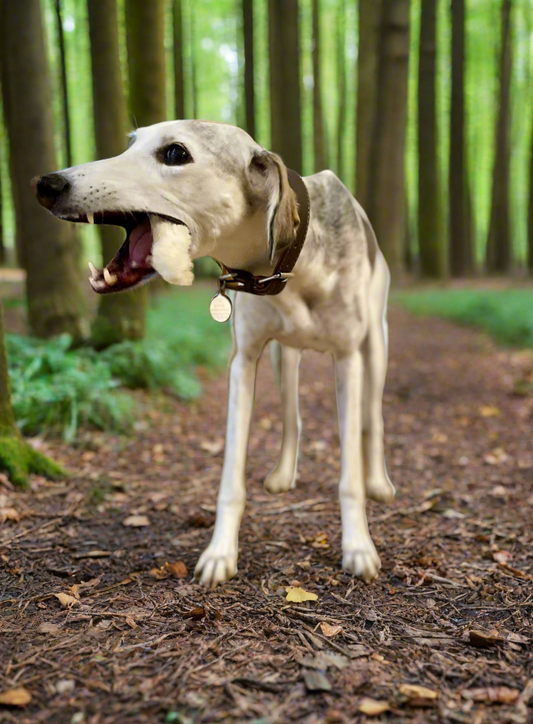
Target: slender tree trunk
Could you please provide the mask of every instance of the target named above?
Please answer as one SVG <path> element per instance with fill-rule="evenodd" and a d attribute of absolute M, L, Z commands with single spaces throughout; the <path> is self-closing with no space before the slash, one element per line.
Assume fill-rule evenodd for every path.
<path fill-rule="evenodd" d="M 2 113 L 1 102 L 0 104 L 0 264 L 4 265 L 6 256 L 5 251 L 5 246 L 3 222 L 3 200 L 2 177 L 1 172 L 3 152 L 3 141 L 1 133 L 2 131 Z"/>
<path fill-rule="evenodd" d="M 72 164 L 71 137 L 68 96 L 66 57 L 61 5 L 61 0 L 55 0 L 55 7 L 60 55 L 61 77 L 61 88 L 63 109 L 64 127 L 65 146 L 66 152 L 66 164 L 69 168 Z"/>
<path fill-rule="evenodd" d="M 373 141 L 371 154 L 368 211 L 379 242 L 393 273 L 402 273 L 404 253 L 403 247 L 405 226 L 405 166 L 404 162 L 407 114 L 407 97 L 409 54 L 410 0 L 384 0 L 381 29 L 377 100 Z"/>
<path fill-rule="evenodd" d="M 436 95 L 436 22 L 437 0 L 422 0 L 420 33 L 418 83 L 418 230 L 421 272 L 424 277 L 442 278 L 445 274 L 444 261 L 441 195 L 439 179 Z"/>
<path fill-rule="evenodd" d="M 256 134 L 255 123 L 255 101 L 254 58 L 254 23 L 253 0 L 242 0 L 243 31 L 244 47 L 244 85 L 246 126 L 246 130 L 254 139 Z"/>
<path fill-rule="evenodd" d="M 126 16 L 126 33 L 129 75 L 130 80 L 129 99 L 129 108 L 138 127 L 146 126 L 167 120 L 165 73 L 165 49 L 164 45 L 165 27 L 165 0 L 125 0 Z"/>
<path fill-rule="evenodd" d="M 197 79 L 196 50 L 196 39 L 195 16 L 194 5 L 192 0 L 190 0 L 189 5 L 190 30 L 189 34 L 190 50 L 190 69 L 192 92 L 193 114 L 193 118 L 198 119 L 199 115 L 198 90 Z"/>
<path fill-rule="evenodd" d="M 183 34 L 182 11 L 182 0 L 173 0 L 173 13 L 174 67 L 175 79 L 174 83 L 175 93 L 175 115 L 176 119 L 184 119 L 186 115 L 185 110 L 184 64 L 183 59 Z"/>
<path fill-rule="evenodd" d="M 371 165 L 371 153 L 375 128 L 376 100 L 378 84 L 379 49 L 382 0 L 359 0 L 359 32 L 357 74 L 356 153 L 356 194 L 359 201 L 365 209 L 369 208 L 369 177 Z"/>
<path fill-rule="evenodd" d="M 2 88 L 5 118 L 10 144 L 10 166 L 16 214 L 19 258 L 27 273 L 26 287 L 29 322 L 33 334 L 40 337 L 49 337 L 66 331 L 76 339 L 82 338 L 84 304 L 77 255 L 76 235 L 73 226 L 57 219 L 37 204 L 29 182 L 32 177 L 57 170 L 57 161 L 54 146 L 50 74 L 47 60 L 40 4 L 39 0 L 0 0 L 0 7 L 0 42 L 2 66 Z"/>
<path fill-rule="evenodd" d="M 53 479 L 64 477 L 66 473 L 61 467 L 35 450 L 24 441 L 16 425 L 11 402 L 8 368 L 4 341 L 3 310 L 0 302 L 0 471 L 7 474 L 13 484 L 22 487 L 27 484 L 29 474 L 34 473 Z"/>
<path fill-rule="evenodd" d="M 533 273 L 533 125 L 532 123 L 531 142 L 530 165 L 530 174 L 529 197 L 528 220 L 528 270 L 531 276 Z"/>
<path fill-rule="evenodd" d="M 316 173 L 327 168 L 325 136 L 322 95 L 321 62 L 320 4 L 320 0 L 312 0 L 312 33 L 313 37 L 312 52 L 313 80 L 313 134 L 314 156 L 314 169 Z"/>
<path fill-rule="evenodd" d="M 499 107 L 496 126 L 495 141 L 495 158 L 493 172 L 491 214 L 487 247 L 487 267 L 489 272 L 503 273 L 510 270 L 512 263 L 512 246 L 510 208 L 510 93 L 512 62 L 511 0 L 503 0 L 502 5 L 501 26 Z"/>
<path fill-rule="evenodd" d="M 299 18 L 299 7 L 298 0 L 268 0 L 269 22 L 270 91 L 271 115 L 271 149 L 280 154 L 287 166 L 301 174 L 302 168 L 302 141 L 301 118 Z"/>
<path fill-rule="evenodd" d="M 451 0 L 452 30 L 452 51 L 451 55 L 452 71 L 450 134 L 451 138 L 449 160 L 449 267 L 451 275 L 455 277 L 465 276 L 472 273 L 474 267 L 470 192 L 468 167 L 465 96 L 465 0 Z"/>
<path fill-rule="evenodd" d="M 126 102 L 120 64 L 117 7 L 116 0 L 88 0 L 89 31 L 91 47 L 94 122 L 97 154 L 98 158 L 106 158 L 115 156 L 125 151 L 128 127 Z M 126 339 L 138 339 L 144 337 L 145 311 L 145 294 L 143 290 L 135 290 L 127 293 L 100 296 L 97 315 L 92 328 L 92 342 L 96 348 L 103 348 Z M 114 255 L 124 240 L 124 231 L 118 227 L 98 226 L 101 242 L 103 264 L 107 263 Z"/>
<path fill-rule="evenodd" d="M 339 0 L 337 11 L 337 63 L 338 95 L 339 99 L 337 121 L 337 173 L 342 180 L 344 177 L 344 142 L 346 122 L 346 68 L 345 55 L 346 51 L 345 46 L 345 25 L 346 21 L 345 12 L 345 0 Z"/>

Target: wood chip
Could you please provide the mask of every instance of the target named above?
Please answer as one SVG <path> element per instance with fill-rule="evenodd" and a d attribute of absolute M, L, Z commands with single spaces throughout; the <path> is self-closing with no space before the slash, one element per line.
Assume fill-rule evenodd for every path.
<path fill-rule="evenodd" d="M 0 693 L 0 705 L 22 707 L 28 704 L 32 700 L 32 696 L 28 690 L 23 687 L 18 687 Z"/>

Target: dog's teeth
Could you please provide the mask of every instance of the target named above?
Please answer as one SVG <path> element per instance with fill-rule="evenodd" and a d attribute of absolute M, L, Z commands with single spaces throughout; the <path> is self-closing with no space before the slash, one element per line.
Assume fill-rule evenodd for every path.
<path fill-rule="evenodd" d="M 117 280 L 117 276 L 113 274 L 111 274 L 107 268 L 103 268 L 103 273 L 104 279 L 107 285 L 111 286 L 115 284 Z"/>
<path fill-rule="evenodd" d="M 89 224 L 94 224 L 94 213 L 87 213 L 86 216 L 87 216 L 87 220 Z"/>
<path fill-rule="evenodd" d="M 91 277 L 93 278 L 97 278 L 99 273 L 96 267 L 90 262 L 88 262 L 88 265 L 91 272 Z"/>
<path fill-rule="evenodd" d="M 137 263 L 134 259 L 131 263 L 132 268 L 137 268 L 138 266 L 138 261 Z"/>

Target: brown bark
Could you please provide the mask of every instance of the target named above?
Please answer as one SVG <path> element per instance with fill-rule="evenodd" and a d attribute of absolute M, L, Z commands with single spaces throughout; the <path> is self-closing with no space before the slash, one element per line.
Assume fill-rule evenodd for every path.
<path fill-rule="evenodd" d="M 125 151 L 128 131 L 126 102 L 120 64 L 117 9 L 116 0 L 88 0 L 88 12 L 91 53 L 94 121 L 97 158 L 106 158 L 115 156 Z M 95 347 L 102 348 L 127 339 L 138 339 L 144 336 L 146 292 L 141 289 L 122 294 L 100 296 L 97 316 L 92 326 L 92 341 Z M 103 264 L 107 263 L 114 256 L 124 239 L 124 230 L 109 226 L 98 226 L 101 242 Z"/>
<path fill-rule="evenodd" d="M 58 37 L 60 56 L 61 80 L 61 92 L 63 108 L 64 131 L 66 158 L 66 164 L 69 168 L 72 164 L 71 133 L 69 110 L 67 77 L 66 56 L 61 5 L 61 0 L 55 0 L 55 7 Z"/>
<path fill-rule="evenodd" d="M 271 150 L 281 155 L 287 166 L 300 173 L 302 169 L 302 142 L 301 119 L 299 22 L 299 7 L 298 0 L 268 0 L 269 49 L 270 71 L 271 136 Z"/>
<path fill-rule="evenodd" d="M 125 0 L 126 16 L 126 31 L 129 77 L 129 107 L 138 128 L 167 120 L 165 74 L 165 50 L 164 46 L 165 0 Z"/>
<path fill-rule="evenodd" d="M 365 209 L 368 209 L 369 197 L 369 179 L 371 160 L 372 141 L 375 130 L 376 98 L 378 83 L 379 48 L 381 14 L 382 0 L 359 0 L 359 32 L 357 78 L 358 85 L 357 94 L 356 135 L 356 194 L 359 201 Z"/>
<path fill-rule="evenodd" d="M 327 168 L 325 134 L 322 97 L 321 60 L 320 0 L 312 0 L 312 42 L 313 90 L 313 135 L 314 157 L 314 171 L 317 172 Z"/>
<path fill-rule="evenodd" d="M 246 130 L 254 139 L 256 134 L 255 123 L 255 90 L 254 86 L 255 82 L 254 77 L 254 25 L 253 0 L 242 0 L 243 29 L 244 49 L 244 85 L 245 107 L 245 124 Z"/>
<path fill-rule="evenodd" d="M 470 194 L 467 147 L 465 95 L 465 0 L 451 0 L 452 28 L 452 51 L 451 55 L 452 73 L 450 128 L 449 183 L 449 267 L 451 275 L 456 277 L 465 276 L 472 273 L 474 268 Z"/>
<path fill-rule="evenodd" d="M 501 25 L 499 106 L 498 110 L 495 135 L 495 159 L 493 169 L 491 213 L 486 258 L 488 271 L 502 273 L 510 270 L 512 263 L 512 249 L 510 205 L 510 129 L 511 124 L 510 105 L 510 93 L 512 62 L 511 0 L 503 0 L 501 10 Z"/>
<path fill-rule="evenodd" d="M 176 119 L 185 119 L 185 98 L 184 75 L 183 48 L 182 0 L 173 0 L 173 37 L 174 45 L 173 49 L 174 55 L 174 78 L 175 100 L 175 115 Z"/>
<path fill-rule="evenodd" d="M 407 114 L 407 96 L 409 53 L 410 0 L 384 0 L 381 30 L 377 97 L 374 134 L 370 162 L 370 174 L 368 208 L 369 216 L 375 230 L 377 238 L 393 273 L 400 274 L 403 264 L 403 245 L 405 225 L 405 167 L 404 160 Z"/>
<path fill-rule="evenodd" d="M 437 111 L 436 106 L 436 44 L 437 0 L 422 0 L 420 34 L 418 80 L 418 232 L 421 275 L 427 277 L 442 278 L 445 274 L 443 240 L 444 240 L 438 157 Z"/>
<path fill-rule="evenodd" d="M 345 38 L 345 4 L 344 0 L 339 0 L 339 4 L 337 8 L 337 74 L 338 96 L 337 133 L 337 174 L 342 180 L 344 176 L 344 142 L 346 122 L 346 87 Z"/>
<path fill-rule="evenodd" d="M 16 216 L 19 259 L 28 274 L 26 288 L 29 321 L 32 333 L 40 337 L 49 337 L 66 331 L 76 339 L 82 337 L 82 320 L 84 309 L 80 271 L 77 261 L 76 235 L 73 226 L 57 219 L 36 203 L 30 184 L 31 177 L 58 169 L 54 145 L 51 88 L 39 0 L 27 0 L 22 4 L 17 0 L 1 0 L 0 5 L 0 39 L 4 111 L 10 146 L 10 167 Z"/>

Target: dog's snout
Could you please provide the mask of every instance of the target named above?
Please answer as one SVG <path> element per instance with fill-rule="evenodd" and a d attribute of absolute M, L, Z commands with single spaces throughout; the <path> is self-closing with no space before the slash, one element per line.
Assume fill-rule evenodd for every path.
<path fill-rule="evenodd" d="M 55 173 L 33 178 L 31 183 L 39 203 L 47 209 L 52 209 L 59 197 L 70 189 L 70 182 L 63 175 Z"/>

